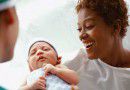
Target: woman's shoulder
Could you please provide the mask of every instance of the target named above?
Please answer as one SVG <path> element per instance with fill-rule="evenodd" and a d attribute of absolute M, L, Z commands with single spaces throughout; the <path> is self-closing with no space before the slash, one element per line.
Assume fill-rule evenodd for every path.
<path fill-rule="evenodd" d="M 87 55 L 86 50 L 84 48 L 80 48 L 82 49 L 79 49 L 77 53 L 75 53 L 75 55 L 71 58 L 76 59 L 85 59 L 83 58 L 87 59 L 88 58 Z"/>
<path fill-rule="evenodd" d="M 75 69 L 81 66 L 83 62 L 88 60 L 87 55 L 84 49 L 82 48 L 80 49 L 74 53 L 69 56 L 69 59 L 65 60 L 65 62 L 63 64 L 69 68 L 71 69 Z"/>
<path fill-rule="evenodd" d="M 87 56 L 86 52 L 84 48 L 81 48 L 77 50 L 70 53 L 65 56 L 64 57 L 64 61 L 66 62 L 75 61 L 75 59 L 78 60 L 78 59 L 87 58 Z"/>

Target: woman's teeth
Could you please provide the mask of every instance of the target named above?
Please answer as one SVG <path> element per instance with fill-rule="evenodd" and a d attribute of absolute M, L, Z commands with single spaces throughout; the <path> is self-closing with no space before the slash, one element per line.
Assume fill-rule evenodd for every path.
<path fill-rule="evenodd" d="M 85 44 L 85 46 L 87 49 L 91 47 L 94 43 L 95 42 L 91 42 L 87 44 Z"/>

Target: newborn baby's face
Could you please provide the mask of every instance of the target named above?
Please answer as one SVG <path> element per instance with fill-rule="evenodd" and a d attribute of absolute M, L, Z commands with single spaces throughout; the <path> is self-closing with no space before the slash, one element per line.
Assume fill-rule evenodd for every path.
<path fill-rule="evenodd" d="M 42 67 L 43 63 L 49 63 L 53 65 L 56 65 L 57 63 L 57 55 L 55 51 L 48 43 L 44 42 L 38 42 L 34 44 L 31 48 L 29 54 L 29 58 L 28 62 L 29 60 L 29 65 L 32 71 L 33 70 L 34 70 Z"/>

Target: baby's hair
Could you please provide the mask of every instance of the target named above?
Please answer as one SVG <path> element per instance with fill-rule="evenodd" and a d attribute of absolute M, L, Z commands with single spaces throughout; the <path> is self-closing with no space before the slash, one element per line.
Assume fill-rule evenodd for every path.
<path fill-rule="evenodd" d="M 58 55 L 57 51 L 54 47 L 53 45 L 48 42 L 43 40 L 41 40 L 34 42 L 30 47 L 28 52 L 28 56 L 29 56 L 30 50 L 34 44 L 40 42 L 44 42 L 48 44 L 53 48 L 56 53 L 57 58 L 58 60 Z"/>

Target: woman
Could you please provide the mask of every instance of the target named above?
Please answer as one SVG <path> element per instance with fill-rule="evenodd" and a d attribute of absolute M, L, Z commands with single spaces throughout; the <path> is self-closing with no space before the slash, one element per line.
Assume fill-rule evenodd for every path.
<path fill-rule="evenodd" d="M 80 90 L 129 90 L 130 88 L 130 51 L 124 48 L 122 42 L 127 30 L 126 28 L 128 25 L 128 20 L 126 4 L 125 4 L 124 0 L 79 0 L 76 9 L 78 16 L 78 25 L 79 37 L 85 47 L 86 53 L 81 49 L 77 56 L 76 56 L 71 60 L 65 63 L 65 65 L 74 70 L 77 71 L 78 74 L 80 78 L 79 87 Z"/>

